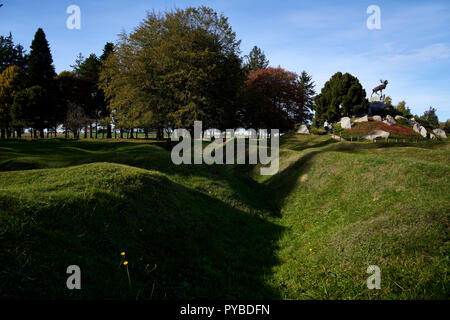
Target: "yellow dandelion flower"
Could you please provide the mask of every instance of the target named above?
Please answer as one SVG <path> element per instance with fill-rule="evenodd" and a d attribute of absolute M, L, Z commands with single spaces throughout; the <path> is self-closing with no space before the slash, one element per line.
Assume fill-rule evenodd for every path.
<path fill-rule="evenodd" d="M 309 251 L 312 252 L 312 248 L 310 248 Z"/>
<path fill-rule="evenodd" d="M 121 256 L 125 256 L 125 252 L 121 252 L 120 256 L 121 254 Z"/>
<path fill-rule="evenodd" d="M 128 264 L 128 261 L 124 261 L 123 264 L 125 266 L 129 265 Z"/>

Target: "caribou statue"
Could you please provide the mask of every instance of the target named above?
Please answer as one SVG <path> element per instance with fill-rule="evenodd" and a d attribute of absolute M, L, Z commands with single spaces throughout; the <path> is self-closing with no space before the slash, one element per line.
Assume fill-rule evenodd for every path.
<path fill-rule="evenodd" d="M 377 92 L 379 91 L 381 95 L 382 93 L 382 92 L 386 87 L 388 83 L 388 82 L 386 79 L 385 81 L 381 80 L 380 81 L 382 84 L 373 89 L 373 91 L 371 96 L 373 96 L 374 93 L 378 94 Z"/>

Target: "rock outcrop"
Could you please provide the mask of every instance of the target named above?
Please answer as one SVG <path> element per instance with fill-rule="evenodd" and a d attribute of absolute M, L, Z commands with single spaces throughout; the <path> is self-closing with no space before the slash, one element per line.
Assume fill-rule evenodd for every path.
<path fill-rule="evenodd" d="M 435 135 L 446 139 L 447 137 L 447 136 L 444 130 L 440 129 L 434 129 L 433 132 Z"/>
<path fill-rule="evenodd" d="M 396 117 L 395 115 L 395 120 L 398 121 L 404 120 L 408 121 L 408 119 L 402 116 L 398 115 Z"/>
<path fill-rule="evenodd" d="M 390 125 L 388 126 L 395 125 L 397 123 L 393 117 L 389 115 L 387 115 L 386 119 L 382 122 L 384 123 Z"/>
<path fill-rule="evenodd" d="M 382 138 L 387 139 L 390 135 L 390 133 L 383 130 L 377 130 L 369 132 L 367 136 L 362 137 L 362 139 L 371 140 L 373 140 L 378 138 Z"/>
<path fill-rule="evenodd" d="M 376 121 L 382 121 L 382 117 L 377 115 L 375 115 L 374 117 L 373 115 L 373 120 Z"/>
<path fill-rule="evenodd" d="M 366 114 L 366 116 L 359 118 L 354 121 L 356 123 L 368 122 L 369 120 L 368 121 L 368 117 Z"/>
<path fill-rule="evenodd" d="M 425 138 L 427 138 L 427 135 L 428 133 L 425 127 L 421 126 L 420 127 L 420 134 Z"/>
<path fill-rule="evenodd" d="M 353 124 L 350 118 L 348 117 L 343 117 L 342 119 L 341 117 L 340 123 L 342 128 L 345 129 L 351 129 Z"/>
<path fill-rule="evenodd" d="M 303 124 L 303 125 L 300 126 L 297 132 L 297 133 L 301 134 L 305 134 L 309 135 L 310 133 L 310 132 L 307 126 Z"/>

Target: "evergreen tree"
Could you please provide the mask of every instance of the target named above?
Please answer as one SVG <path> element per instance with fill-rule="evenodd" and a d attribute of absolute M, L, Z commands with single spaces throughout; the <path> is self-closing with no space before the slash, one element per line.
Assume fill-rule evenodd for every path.
<path fill-rule="evenodd" d="M 267 68 L 269 64 L 269 59 L 268 61 L 264 53 L 259 47 L 255 46 L 254 46 L 249 55 L 245 57 L 246 61 L 245 67 L 248 72 Z"/>
<path fill-rule="evenodd" d="M 73 71 L 82 83 L 80 90 L 80 94 L 85 98 L 82 104 L 85 112 L 86 116 L 95 122 L 96 128 L 95 136 L 97 139 L 98 131 L 98 124 L 103 115 L 102 114 L 102 110 L 104 106 L 104 96 L 102 91 L 98 88 L 98 84 L 101 65 L 100 60 L 95 54 L 91 54 L 88 58 L 84 59 L 81 54 L 78 57 Z M 92 128 L 90 131 L 90 136 L 92 139 Z M 87 130 L 85 130 L 85 138 L 87 134 Z"/>
<path fill-rule="evenodd" d="M 26 63 L 27 57 L 24 48 L 20 44 L 14 45 L 11 32 L 8 37 L 0 36 L 0 74 L 7 68 L 14 65 L 24 69 L 26 68 Z"/>
<path fill-rule="evenodd" d="M 56 75 L 52 57 L 49 46 L 44 32 L 40 27 L 36 33 L 33 41 L 32 41 L 30 53 L 28 59 L 28 71 L 31 82 L 34 85 L 38 85 L 47 90 L 52 88 L 54 79 Z"/>
<path fill-rule="evenodd" d="M 436 114 L 436 109 L 432 107 L 429 107 L 429 110 L 425 111 L 422 117 L 423 119 L 427 120 L 431 128 L 434 129 L 439 128 L 439 120 L 437 115 Z"/>
<path fill-rule="evenodd" d="M 57 120 L 55 117 L 56 113 L 56 92 L 55 79 L 56 75 L 52 57 L 47 39 L 43 30 L 39 28 L 36 33 L 31 45 L 31 49 L 28 59 L 28 74 L 30 79 L 31 85 L 40 87 L 46 94 L 47 100 L 47 104 L 35 104 L 35 108 L 41 108 L 40 110 L 36 110 L 39 115 L 39 120 L 35 124 L 40 131 L 40 137 L 44 139 L 44 128 L 55 127 Z"/>
<path fill-rule="evenodd" d="M 368 111 L 368 102 L 366 98 L 366 93 L 362 86 L 357 78 L 348 73 L 342 74 L 341 72 L 337 72 L 327 81 L 322 89 L 320 94 L 315 97 L 315 105 L 314 109 L 316 113 L 315 118 L 321 125 L 325 120 L 332 121 L 338 121 L 341 117 L 364 113 Z"/>
<path fill-rule="evenodd" d="M 297 123 L 305 123 L 312 120 L 312 111 L 314 108 L 314 98 L 316 94 L 315 89 L 315 85 L 313 81 L 311 76 L 305 70 L 300 74 L 298 82 L 300 89 L 300 102 L 296 116 Z"/>

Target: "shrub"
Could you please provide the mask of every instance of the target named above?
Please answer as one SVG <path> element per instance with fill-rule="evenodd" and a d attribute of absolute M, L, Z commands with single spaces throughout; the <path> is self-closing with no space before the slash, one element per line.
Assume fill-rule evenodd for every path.
<path fill-rule="evenodd" d="M 310 129 L 310 133 L 314 135 L 325 135 L 327 134 L 326 130 L 322 127 L 316 128 L 316 127 L 312 125 Z"/>
<path fill-rule="evenodd" d="M 340 123 L 336 123 L 335 125 L 334 123 L 333 130 L 333 134 L 340 136 L 344 131 L 344 130 L 341 125 Z"/>

